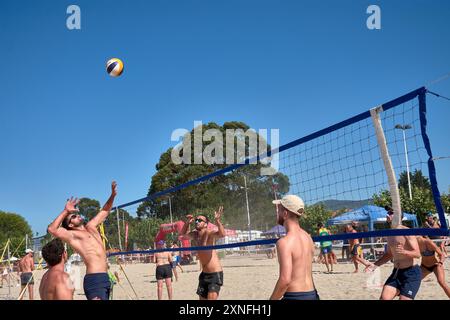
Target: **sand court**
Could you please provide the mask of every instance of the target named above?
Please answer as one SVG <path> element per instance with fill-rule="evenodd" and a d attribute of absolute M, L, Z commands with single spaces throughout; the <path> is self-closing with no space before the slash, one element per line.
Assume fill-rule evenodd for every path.
<path fill-rule="evenodd" d="M 277 259 L 269 259 L 263 255 L 255 256 L 228 256 L 221 260 L 224 273 L 224 283 L 219 296 L 219 300 L 267 300 L 271 294 L 278 277 L 278 264 Z M 381 286 L 391 273 L 393 264 L 389 263 L 379 268 L 379 275 L 364 273 L 361 268 L 359 273 L 353 274 L 354 267 L 352 263 L 343 262 L 334 266 L 334 273 L 330 274 L 325 273 L 325 264 L 313 263 L 313 276 L 315 284 L 321 299 L 326 300 L 378 300 L 381 292 Z M 157 296 L 155 272 L 156 266 L 150 263 L 123 264 L 123 266 L 140 300 L 157 300 Z M 178 282 L 173 281 L 173 297 L 177 300 L 198 300 L 196 293 L 198 283 L 199 269 L 198 264 L 183 265 L 184 272 L 178 271 Z M 430 275 L 423 280 L 415 300 L 447 300 L 448 298 L 438 284 L 434 275 Z M 121 286 L 114 285 L 113 296 L 114 300 L 120 300 L 137 299 L 134 293 L 118 265 L 112 264 L 110 269 L 119 273 Z M 85 300 L 82 285 L 85 268 L 82 264 L 81 266 L 72 266 L 72 275 L 79 274 L 79 282 L 75 281 L 76 290 L 74 296 L 75 300 Z M 35 299 L 39 299 L 38 289 L 40 281 L 46 270 L 35 270 Z M 0 299 L 8 299 L 8 288 L 6 282 L 0 290 Z M 450 264 L 448 258 L 445 263 L 446 281 L 450 283 Z M 11 297 L 17 298 L 21 288 L 14 285 L 11 289 Z M 163 291 L 163 299 L 167 299 L 167 291 L 164 284 Z M 24 299 L 28 299 L 28 293 L 26 293 Z"/>

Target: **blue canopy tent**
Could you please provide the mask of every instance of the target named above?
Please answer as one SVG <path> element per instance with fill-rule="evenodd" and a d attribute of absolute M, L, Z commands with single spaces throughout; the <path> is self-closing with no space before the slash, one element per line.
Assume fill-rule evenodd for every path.
<path fill-rule="evenodd" d="M 367 205 L 350 212 L 348 212 L 334 218 L 329 219 L 326 224 L 329 226 L 334 225 L 338 225 L 349 224 L 354 221 L 364 223 L 368 223 L 369 231 L 374 231 L 374 223 L 385 223 L 386 221 L 387 212 L 384 208 L 371 205 Z M 403 221 L 411 221 L 414 228 L 418 227 L 417 217 L 413 214 L 405 213 L 403 215 Z"/>

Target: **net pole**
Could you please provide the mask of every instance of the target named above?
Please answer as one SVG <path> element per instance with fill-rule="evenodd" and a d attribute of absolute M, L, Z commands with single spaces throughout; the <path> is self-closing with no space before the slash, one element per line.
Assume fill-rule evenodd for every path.
<path fill-rule="evenodd" d="M 392 222 L 392 228 L 395 228 L 401 225 L 401 205 L 399 192 L 395 173 L 389 153 L 387 146 L 386 141 L 379 114 L 384 111 L 382 106 L 377 107 L 373 108 L 370 111 L 371 116 L 375 130 L 376 135 L 378 144 L 383 162 L 384 166 L 388 179 L 389 186 L 392 203 L 392 207 L 394 211 L 394 216 Z"/>
<path fill-rule="evenodd" d="M 117 208 L 116 209 L 116 215 L 118 230 L 118 235 L 119 247 L 122 252 L 121 236 L 120 233 L 120 221 L 119 212 Z"/>

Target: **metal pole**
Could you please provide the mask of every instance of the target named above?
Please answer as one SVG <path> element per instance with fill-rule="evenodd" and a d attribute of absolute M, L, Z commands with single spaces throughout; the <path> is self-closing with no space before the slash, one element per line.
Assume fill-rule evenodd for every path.
<path fill-rule="evenodd" d="M 249 242 L 251 239 L 251 230 L 250 215 L 249 206 L 247 190 L 246 176 L 244 174 L 244 182 L 245 188 L 246 202 L 247 212 L 248 226 L 249 238 Z"/>
<path fill-rule="evenodd" d="M 170 218 L 171 224 L 173 223 L 172 216 L 172 207 L 171 202 L 171 198 L 169 195 L 169 204 Z"/>
<path fill-rule="evenodd" d="M 29 248 L 28 247 L 28 234 L 26 234 L 25 239 L 25 249 Z"/>
<path fill-rule="evenodd" d="M 406 128 L 402 129 L 403 135 L 405 154 L 407 171 L 407 175 L 409 192 L 409 197 L 411 201 L 412 199 L 412 193 L 410 177 L 409 165 L 408 152 L 407 153 L 406 137 L 405 132 Z"/>
<path fill-rule="evenodd" d="M 122 217 L 123 225 L 123 233 L 125 238 L 126 231 L 125 228 L 126 230 L 125 224 L 126 226 L 125 217 L 125 211 L 124 209 Z M 127 248 L 123 248 L 126 250 L 127 250 Z"/>
<path fill-rule="evenodd" d="M 9 268 L 8 273 L 8 299 L 11 299 L 11 272 L 12 272 L 14 268 L 11 268 L 10 245 L 9 241 L 8 243 L 8 251 L 7 249 L 8 255 L 8 264 L 7 268 Z"/>
<path fill-rule="evenodd" d="M 120 221 L 118 208 L 116 208 L 116 214 L 118 229 L 118 233 L 119 247 L 122 252 L 121 236 L 120 235 Z"/>

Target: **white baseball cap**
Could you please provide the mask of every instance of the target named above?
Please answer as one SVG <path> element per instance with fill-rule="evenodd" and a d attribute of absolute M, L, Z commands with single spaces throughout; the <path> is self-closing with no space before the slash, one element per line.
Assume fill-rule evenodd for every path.
<path fill-rule="evenodd" d="M 26 254 L 30 253 L 34 253 L 32 249 L 26 249 L 25 252 Z"/>
<path fill-rule="evenodd" d="M 304 201 L 299 197 L 295 195 L 286 195 L 280 200 L 275 200 L 271 202 L 274 204 L 280 204 L 286 209 L 295 214 L 299 216 L 300 216 L 304 213 L 297 212 L 301 209 L 304 209 Z"/>

